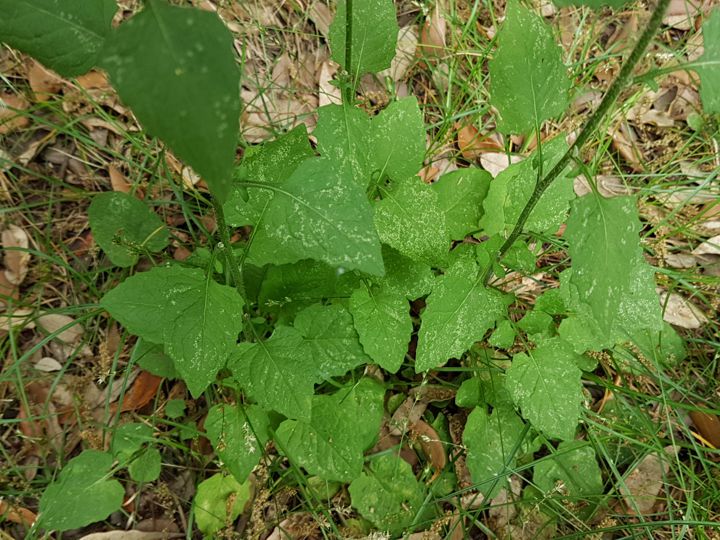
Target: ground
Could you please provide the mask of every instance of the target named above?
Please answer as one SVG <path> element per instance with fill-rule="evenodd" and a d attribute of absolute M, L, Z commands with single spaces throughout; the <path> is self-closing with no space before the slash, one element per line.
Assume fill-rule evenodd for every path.
<path fill-rule="evenodd" d="M 84 448 L 104 449 L 114 428 L 131 421 L 153 425 L 164 464 L 159 480 L 143 485 L 128 481 L 125 507 L 104 522 L 62 535 L 63 539 L 128 528 L 194 535 L 188 522 L 196 485 L 218 467 L 203 428 L 209 405 L 205 399 L 192 399 L 182 383 L 137 370 L 129 360 L 134 340 L 97 305 L 99 297 L 129 273 L 111 265 L 90 234 L 87 212 L 91 194 L 115 189 L 148 200 L 173 232 L 165 257 L 183 261 L 199 246 L 209 245 L 216 227 L 213 211 L 204 202 L 205 183 L 156 141 L 147 136 L 98 71 L 68 82 L 29 58 L 4 46 L 0 51 L 0 184 L 3 266 L 0 275 L 0 538 L 25 538 L 42 493 L 58 467 Z M 437 496 L 442 515 L 418 529 L 417 538 L 618 538 L 720 538 L 716 525 L 720 517 L 720 424 L 718 404 L 720 273 L 720 132 L 716 117 L 702 113 L 696 73 L 673 67 L 697 59 L 702 51 L 701 23 L 713 2 L 673 1 L 663 26 L 637 70 L 637 81 L 624 91 L 610 116 L 585 148 L 574 188 L 579 195 L 590 189 L 586 177 L 594 177 L 604 196 L 637 195 L 646 257 L 654 266 L 667 320 L 687 342 L 687 358 L 661 370 L 655 364 L 622 371 L 612 359 L 599 354 L 599 366 L 586 381 L 585 437 L 604 464 L 607 497 L 591 510 L 581 498 L 570 503 L 562 481 L 551 496 L 522 499 L 504 491 L 488 504 L 478 505 L 465 469 L 460 436 L 467 416 L 453 403 L 460 381 L 457 370 L 437 371 L 429 382 L 436 395 L 416 397 L 423 377 L 404 370 L 395 375 L 376 373 L 392 390 L 388 401 L 400 406 L 393 419 L 415 427 L 392 436 L 386 424 L 380 444 L 404 444 L 403 455 L 425 481 L 445 467 L 458 477 L 457 490 Z M 457 168 L 480 166 L 496 175 L 513 159 L 531 153 L 537 141 L 498 134 L 487 98 L 487 65 L 505 2 L 396 1 L 401 33 L 393 68 L 377 77 L 365 77 L 358 92 L 363 109 L 379 111 L 395 96 L 417 95 L 429 127 L 423 179 L 428 183 Z M 326 40 L 332 9 L 321 0 L 251 0 L 244 2 L 200 0 L 191 3 L 218 13 L 232 31 L 243 68 L 242 152 L 303 122 L 312 131 L 317 106 L 339 101 L 340 90 L 329 83 L 336 71 Z M 648 18 L 648 5 L 636 2 L 623 10 L 559 8 L 548 2 L 534 5 L 555 31 L 575 81 L 571 114 L 542 128 L 543 141 L 558 134 L 573 138 L 616 75 L 622 59 Z M 368 533 L 342 487 L 324 508 L 306 494 L 306 479 L 272 448 L 254 474 L 254 498 L 243 516 L 223 533 L 229 538 L 320 538 L 324 535 L 361 538 Z M 546 247 L 531 277 L 508 273 L 500 286 L 517 294 L 519 320 L 541 292 L 557 285 L 559 273 L 567 264 L 561 230 L 540 240 Z M 139 9 L 135 0 L 121 0 L 120 19 Z M 437 425 L 446 425 L 448 440 L 441 444 Z M 144 257 L 135 270 L 147 269 L 155 262 Z"/>

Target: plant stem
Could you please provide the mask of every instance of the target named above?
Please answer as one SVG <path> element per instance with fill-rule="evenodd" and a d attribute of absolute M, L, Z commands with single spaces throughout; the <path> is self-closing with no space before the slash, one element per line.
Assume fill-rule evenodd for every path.
<path fill-rule="evenodd" d="M 242 297 L 246 298 L 244 282 L 242 276 L 242 272 L 233 252 L 228 228 L 226 224 L 223 207 L 213 196 L 213 206 L 216 214 L 218 234 L 220 239 L 220 246 L 225 258 L 225 262 L 235 286 Z"/>
<path fill-rule="evenodd" d="M 352 73 L 352 57 L 353 11 L 353 0 L 346 0 L 345 35 L 345 70 L 348 76 L 344 90 L 343 102 L 347 105 L 351 105 L 353 97 L 353 88 L 354 86 Z"/>
<path fill-rule="evenodd" d="M 553 181 L 557 179 L 573 157 L 574 153 L 582 148 L 607 114 L 622 90 L 629 83 L 633 71 L 662 22 L 662 18 L 671 0 L 658 0 L 657 5 L 646 27 L 629 56 L 622 66 L 620 72 L 603 98 L 599 106 L 589 119 L 574 142 L 558 162 L 542 179 L 538 181 L 530 198 L 521 213 L 512 231 L 496 255 L 495 262 L 499 262 L 520 235 L 525 224 L 541 196 Z M 485 271 L 483 277 L 483 281 L 486 285 L 493 274 L 491 263 Z"/>

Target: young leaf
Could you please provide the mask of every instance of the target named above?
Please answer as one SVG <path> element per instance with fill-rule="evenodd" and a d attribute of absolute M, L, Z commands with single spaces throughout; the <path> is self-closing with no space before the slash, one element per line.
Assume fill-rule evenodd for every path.
<path fill-rule="evenodd" d="M 496 407 L 490 415 L 483 406 L 475 409 L 468 417 L 463 434 L 463 443 L 467 450 L 467 459 L 466 463 L 476 488 L 487 498 L 492 498 L 503 488 L 508 486 L 508 474 L 514 468 L 517 458 L 523 454 L 522 444 L 525 424 L 511 407 Z"/>
<path fill-rule="evenodd" d="M 555 41 L 551 30 L 540 17 L 521 5 L 517 0 L 513 0 L 507 4 L 506 18 L 498 34 L 498 50 L 489 64 L 491 104 L 499 111 L 498 129 L 504 133 L 524 133 L 534 129 L 545 120 L 563 114 L 569 103 L 568 94 L 571 82 L 561 56 L 561 49 Z"/>
<path fill-rule="evenodd" d="M 562 336 L 574 318 L 580 326 L 595 328 L 593 341 L 601 348 L 626 339 L 641 330 L 662 330 L 661 308 L 655 289 L 653 270 L 645 261 L 639 242 L 640 225 L 634 197 L 619 197 L 607 199 L 595 194 L 588 194 L 574 202 L 565 234 L 573 264 L 569 276 L 570 307 L 575 311 L 575 316 L 563 322 L 561 329 Z"/>
<path fill-rule="evenodd" d="M 434 282 L 434 276 L 429 265 L 409 258 L 402 255 L 391 247 L 383 245 L 383 257 L 386 270 L 385 277 L 375 280 L 386 292 L 393 291 L 403 296 L 409 300 L 415 300 L 430 293 Z"/>
<path fill-rule="evenodd" d="M 315 383 L 319 378 L 318 361 L 310 355 L 310 350 L 304 346 L 303 336 L 295 329 L 279 325 L 268 340 L 258 343 L 241 343 L 228 365 L 237 381 L 250 398 L 254 399 L 263 408 L 276 411 L 290 418 L 310 420 L 311 404 Z"/>
<path fill-rule="evenodd" d="M 412 332 L 412 322 L 409 304 L 404 296 L 383 288 L 361 286 L 351 294 L 349 306 L 360 341 L 366 354 L 376 363 L 391 373 L 397 372 L 404 360 Z"/>
<path fill-rule="evenodd" d="M 432 291 L 427 300 L 427 306 L 422 315 L 422 323 L 419 334 L 416 362 L 416 371 L 421 372 L 444 365 L 451 358 L 458 358 L 476 342 L 482 339 L 485 334 L 497 321 L 506 318 L 506 310 L 501 293 L 483 286 L 477 265 L 460 260 L 444 275 L 437 278 Z"/>
<path fill-rule="evenodd" d="M 129 475 L 133 481 L 143 483 L 147 483 L 155 481 L 159 476 L 161 471 L 162 461 L 160 452 L 155 447 L 148 447 L 129 464 L 128 469 Z"/>
<path fill-rule="evenodd" d="M 113 458 L 117 460 L 123 465 L 130 461 L 134 456 L 138 452 L 147 444 L 153 441 L 153 431 L 151 427 L 141 423 L 127 423 L 118 427 L 113 435 L 111 446 L 111 451 Z"/>
<path fill-rule="evenodd" d="M 533 473 L 533 481 L 537 487 L 546 493 L 553 491 L 556 487 L 557 482 L 562 482 L 569 496 L 576 498 L 596 496 L 603 494 L 603 484 L 600 470 L 595 457 L 595 453 L 591 445 L 584 441 L 566 441 L 561 443 L 554 454 L 543 459 L 535 465 Z"/>
<path fill-rule="evenodd" d="M 113 458 L 107 453 L 94 450 L 88 450 L 69 461 L 52 484 L 46 488 L 40 500 L 40 513 L 38 519 L 38 526 L 44 529 L 62 531 L 79 528 L 104 519 L 121 507 L 125 490 L 117 480 L 108 478 L 108 472 L 112 466 Z"/>
<path fill-rule="evenodd" d="M 319 381 L 343 375 L 353 368 L 367 363 L 371 363 L 371 359 L 365 354 L 359 340 L 358 334 L 353 324 L 353 318 L 349 311 L 341 305 L 332 305 L 326 306 L 315 304 L 300 312 L 295 319 L 294 326 L 303 335 L 305 347 L 310 350 L 310 354 L 315 360 L 319 374 Z"/>
<path fill-rule="evenodd" d="M 290 263 L 309 258 L 323 261 L 330 265 L 351 269 L 357 269 L 370 274 L 379 275 L 384 273 L 380 244 L 372 222 L 372 211 L 364 191 L 350 175 L 348 170 L 325 158 L 310 158 L 302 163 L 286 181 L 278 185 L 257 183 L 253 188 L 270 189 L 274 194 L 265 209 L 255 231 L 250 253 L 256 265 Z"/>
<path fill-rule="evenodd" d="M 390 0 L 365 0 L 353 3 L 351 51 L 350 65 L 346 65 L 346 0 L 339 0 L 335 17 L 330 27 L 328 36 L 333 60 L 349 72 L 353 78 L 358 79 L 361 74 L 372 72 L 379 72 L 389 67 L 395 54 L 397 38 L 399 27 L 397 22 L 394 2 Z"/>
<path fill-rule="evenodd" d="M 497 234 L 507 236 L 517 222 L 522 211 L 532 194 L 537 181 L 539 155 L 537 151 L 520 163 L 513 164 L 499 174 L 492 182 L 483 204 L 485 212 L 480 222 L 484 232 L 491 236 Z M 523 230 L 541 233 L 554 233 L 564 221 L 571 200 L 575 198 L 573 187 L 573 179 L 569 176 L 561 175 L 547 188 L 531 213 Z M 557 137 L 542 145 L 543 172 L 549 171 L 569 148 L 563 137 Z"/>
<path fill-rule="evenodd" d="M 121 192 L 110 192 L 100 194 L 94 197 L 88 209 L 88 217 L 93 237 L 115 265 L 122 267 L 134 266 L 138 259 L 138 251 L 147 250 L 153 252 L 162 251 L 168 244 L 168 230 L 158 216 L 149 209 L 146 204 L 132 196 Z"/>
<path fill-rule="evenodd" d="M 390 188 L 382 188 L 383 199 L 375 204 L 375 225 L 381 241 L 391 246 L 407 257 L 424 262 L 433 266 L 443 266 L 450 247 L 450 238 L 446 227 L 445 216 L 439 205 L 437 193 L 417 176 L 404 179 L 400 182 L 394 182 Z"/>
<path fill-rule="evenodd" d="M 700 94 L 704 110 L 709 113 L 720 113 L 720 9 L 716 6 L 703 24 L 702 29 L 704 52 L 697 61 L 695 69 L 701 78 Z"/>
<path fill-rule="evenodd" d="M 161 0 L 147 0 L 145 9 L 115 30 L 108 40 L 101 63 L 121 97 L 151 134 L 160 138 L 205 179 L 214 195 L 223 203 L 229 194 L 239 128 L 240 105 L 239 92 L 239 71 L 235 63 L 232 35 L 216 14 L 201 10 L 172 6 Z"/>
<path fill-rule="evenodd" d="M 385 454 L 372 459 L 368 472 L 353 480 L 349 488 L 352 504 L 364 518 L 372 522 L 378 529 L 389 532 L 394 535 L 399 535 L 414 522 L 416 516 L 422 509 L 425 496 L 425 491 L 422 485 L 418 483 L 410 465 L 397 456 Z"/>
<path fill-rule="evenodd" d="M 153 343 L 164 343 L 165 352 L 173 359 L 176 369 L 186 383 L 193 396 L 198 397 L 213 380 L 234 349 L 242 323 L 242 309 L 244 302 L 235 289 L 217 283 L 208 277 L 200 269 L 172 266 L 168 267 L 157 267 L 129 278 L 105 295 L 100 304 L 131 332 Z"/>
<path fill-rule="evenodd" d="M 227 476 L 222 473 L 218 473 L 199 484 L 193 505 L 193 513 L 199 530 L 205 535 L 212 537 L 219 530 L 232 524 L 244 510 L 251 497 L 251 482 L 239 483 L 233 476 Z"/>
<path fill-rule="evenodd" d="M 269 439 L 268 429 L 269 425 L 268 414 L 256 405 L 239 406 L 241 405 L 220 404 L 212 407 L 208 413 L 204 424 L 208 437 L 219 457 L 238 482 L 245 482 L 249 474 L 259 462 L 266 444 Z"/>
<path fill-rule="evenodd" d="M 330 481 L 349 482 L 358 477 L 362 469 L 364 451 L 372 445 L 379 431 L 383 413 L 383 403 L 384 389 L 376 382 L 366 378 L 349 388 L 342 389 L 332 395 L 318 395 L 313 398 L 312 414 L 309 422 L 285 420 L 276 431 L 276 437 L 281 448 L 291 460 L 304 468 L 311 474 Z"/>
<path fill-rule="evenodd" d="M 111 29 L 111 21 L 118 7 L 114 0 L 96 0 L 89 3 L 84 0 L 0 0 L 0 40 L 32 56 L 46 66 L 64 77 L 74 77 L 83 74 L 95 66 L 100 52 Z"/>
<path fill-rule="evenodd" d="M 468 168 L 458 170 L 442 176 L 439 180 L 432 185 L 433 190 L 437 193 L 439 206 L 445 214 L 449 235 L 452 240 L 462 240 L 469 234 L 478 230 L 480 219 L 483 213 L 483 202 L 490 188 L 492 177 L 489 173 L 478 168 Z"/>
<path fill-rule="evenodd" d="M 582 373 L 576 364 L 577 358 L 570 345 L 557 338 L 552 338 L 540 343 L 536 349 L 515 355 L 506 376 L 506 385 L 516 405 L 521 409 L 523 417 L 531 422 L 534 427 L 544 433 L 547 437 L 572 440 L 582 412 L 583 395 L 581 377 Z"/>

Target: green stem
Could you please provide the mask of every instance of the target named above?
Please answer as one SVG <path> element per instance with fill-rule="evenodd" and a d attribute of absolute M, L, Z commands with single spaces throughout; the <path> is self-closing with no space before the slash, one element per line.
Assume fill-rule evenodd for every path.
<path fill-rule="evenodd" d="M 579 151 L 593 134 L 616 100 L 622 90 L 630 80 L 633 70 L 642 57 L 651 40 L 661 25 L 663 16 L 671 0 L 658 0 L 658 3 L 646 27 L 626 61 L 622 66 L 619 74 L 603 98 L 599 106 L 587 122 L 574 142 L 560 160 L 542 179 L 538 181 L 530 198 L 521 213 L 512 231 L 496 255 L 495 262 L 500 261 L 505 254 L 519 237 L 525 224 L 534 208 L 542 195 L 552 182 L 557 179 L 573 157 L 576 151 Z M 493 275 L 492 270 L 493 264 L 490 264 L 483 274 L 483 281 L 486 285 Z"/>
<path fill-rule="evenodd" d="M 223 207 L 214 197 L 213 200 L 213 206 L 216 214 L 218 234 L 220 239 L 219 246 L 225 257 L 225 261 L 235 286 L 242 297 L 246 298 L 244 282 L 242 276 L 242 272 L 233 252 L 228 228 L 226 224 Z"/>
<path fill-rule="evenodd" d="M 346 105 L 351 105 L 353 100 L 353 90 L 354 86 L 352 73 L 352 52 L 353 24 L 352 20 L 353 14 L 353 0 L 346 0 L 345 37 L 345 70 L 347 74 L 347 79 L 344 91 L 343 100 Z"/>

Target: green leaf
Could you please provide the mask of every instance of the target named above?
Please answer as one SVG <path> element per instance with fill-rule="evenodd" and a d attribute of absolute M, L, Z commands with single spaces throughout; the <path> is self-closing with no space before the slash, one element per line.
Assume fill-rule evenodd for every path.
<path fill-rule="evenodd" d="M 268 432 L 269 420 L 267 413 L 255 405 L 239 406 L 241 405 L 220 404 L 212 407 L 208 413 L 204 426 L 208 437 L 219 457 L 238 482 L 245 482 L 248 476 L 259 462 L 266 444 L 270 437 Z"/>
<path fill-rule="evenodd" d="M 394 535 L 399 535 L 415 521 L 415 517 L 422 509 L 425 496 L 425 489 L 416 479 L 410 465 L 397 456 L 385 454 L 374 458 L 370 463 L 368 472 L 353 480 L 349 488 L 352 504 L 364 518 L 373 523 L 378 529 L 389 532 Z"/>
<path fill-rule="evenodd" d="M 568 441 L 560 443 L 555 453 L 544 458 L 535 465 L 533 473 L 533 483 L 546 494 L 556 490 L 557 483 L 561 482 L 566 493 L 570 496 L 576 498 L 603 495 L 603 484 L 600 470 L 595 457 L 595 453 L 592 446 L 584 441 Z"/>
<path fill-rule="evenodd" d="M 663 322 L 660 304 L 655 290 L 654 271 L 646 262 L 639 244 L 640 225 L 634 197 L 618 197 L 607 199 L 591 193 L 574 202 L 564 235 L 568 242 L 572 265 L 568 280 L 565 276 L 561 276 L 564 287 L 569 293 L 569 304 L 575 315 L 561 324 L 560 333 L 564 337 L 574 318 L 576 326 L 583 326 L 593 331 L 588 343 L 588 348 L 599 349 L 613 345 L 644 330 L 661 331 Z"/>
<path fill-rule="evenodd" d="M 235 181 L 254 181 L 279 184 L 291 175 L 300 164 L 313 154 L 309 141 L 305 125 L 301 124 L 289 132 L 270 142 L 246 150 L 241 166 L 235 172 Z M 226 221 L 228 225 L 238 227 L 246 225 L 255 225 L 260 219 L 262 210 L 272 196 L 272 192 L 267 190 L 252 190 L 248 192 L 245 188 L 235 186 L 224 206 Z M 247 200 L 244 198 L 247 192 Z"/>
<path fill-rule="evenodd" d="M 64 77 L 75 77 L 84 73 L 95 66 L 100 52 L 111 29 L 111 21 L 118 7 L 114 0 L 96 0 L 89 3 L 84 0 L 0 0 L 0 40 L 32 56 L 46 66 Z"/>
<path fill-rule="evenodd" d="M 319 372 L 320 381 L 343 375 L 354 368 L 367 363 L 371 363 L 371 359 L 365 354 L 359 340 L 358 334 L 353 324 L 353 318 L 349 311 L 341 305 L 333 305 L 325 306 L 317 304 L 307 308 L 298 314 L 294 322 L 294 327 L 303 335 L 305 346 L 310 350 L 309 354 L 314 358 Z"/>
<path fill-rule="evenodd" d="M 391 0 L 365 0 L 353 3 L 351 52 L 350 65 L 346 65 L 346 0 L 339 0 L 335 17 L 330 27 L 328 39 L 332 53 L 332 59 L 350 73 L 355 80 L 365 73 L 381 71 L 389 67 L 394 56 L 399 28 L 396 18 L 395 5 Z"/>
<path fill-rule="evenodd" d="M 437 194 L 429 185 L 424 184 L 419 177 L 411 177 L 395 183 L 389 188 L 382 188 L 383 199 L 375 204 L 375 225 L 381 241 L 391 246 L 410 259 L 422 261 L 433 266 L 442 266 L 446 260 L 450 245 L 450 238 L 447 230 L 444 213 L 440 207 Z"/>
<path fill-rule="evenodd" d="M 398 181 L 413 177 L 419 172 L 422 167 L 425 151 L 426 139 L 425 124 L 416 97 L 408 97 L 392 103 L 372 119 L 370 131 L 363 135 L 367 140 L 368 148 L 372 149 L 371 156 L 375 171 L 380 171 L 382 175 Z"/>
<path fill-rule="evenodd" d="M 148 208 L 146 204 L 132 196 L 121 192 L 109 192 L 100 194 L 94 197 L 88 209 L 88 217 L 93 236 L 97 243 L 107 254 L 113 264 L 122 267 L 128 267 L 137 263 L 139 257 L 138 253 L 143 251 L 158 252 L 167 246 L 169 238 L 168 230 L 159 217 Z"/>
<path fill-rule="evenodd" d="M 547 437 L 569 440 L 574 438 L 576 428 L 582 414 L 583 395 L 581 377 L 582 373 L 576 364 L 577 356 L 569 345 L 558 338 L 553 338 L 540 343 L 536 349 L 515 355 L 506 375 L 506 385 L 516 405 L 521 408 L 523 417 L 531 422 L 534 427 L 544 433 Z"/>
<path fill-rule="evenodd" d="M 124 465 L 128 462 L 147 444 L 153 442 L 153 431 L 150 426 L 140 423 L 129 423 L 119 426 L 115 431 L 111 445 L 111 451 L 113 458 L 117 460 Z"/>
<path fill-rule="evenodd" d="M 709 113 L 720 113 L 720 68 L 720 8 L 715 7 L 703 24 L 702 29 L 704 52 L 698 59 L 694 68 L 701 78 L 700 94 L 704 110 Z"/>
<path fill-rule="evenodd" d="M 186 383 L 193 396 L 198 397 L 213 380 L 235 348 L 237 337 L 242 325 L 243 300 L 234 288 L 218 284 L 198 269 L 172 266 L 156 268 L 131 277 L 105 295 L 100 304 L 132 333 L 154 343 L 163 343 L 165 351 L 173 360 L 175 368 Z"/>
<path fill-rule="evenodd" d="M 139 338 L 133 351 L 131 359 L 131 363 L 136 363 L 144 370 L 161 377 L 171 379 L 177 379 L 178 375 L 171 359 L 164 353 L 162 345 L 154 344 Z"/>
<path fill-rule="evenodd" d="M 481 220 L 481 225 L 485 233 L 491 236 L 497 234 L 507 237 L 516 224 L 536 185 L 538 174 L 539 155 L 537 151 L 520 163 L 513 164 L 499 174 L 493 181 L 483 204 L 485 212 Z M 541 233 L 555 233 L 564 221 L 571 200 L 575 198 L 573 187 L 573 178 L 565 173 L 558 177 L 546 190 L 531 213 L 523 230 Z M 549 171 L 567 151 L 568 147 L 563 137 L 558 137 L 542 145 L 543 174 Z"/>
<path fill-rule="evenodd" d="M 213 194 L 223 203 L 229 194 L 239 128 L 240 105 L 239 90 L 239 72 L 233 55 L 233 36 L 214 12 L 172 6 L 161 0 L 148 0 L 143 10 L 116 29 L 108 40 L 101 64 L 108 73 L 123 102 L 131 107 L 139 120 L 151 134 L 160 138 L 182 159 L 207 181 Z"/>
<path fill-rule="evenodd" d="M 616 8 L 619 8 L 630 3 L 630 0 L 552 0 L 559 7 L 564 7 L 576 5 L 578 6 L 583 5 L 595 9 L 599 9 L 605 6 Z"/>
<path fill-rule="evenodd" d="M 193 506 L 193 512 L 198 529 L 204 534 L 211 536 L 221 529 L 232 524 L 242 512 L 251 498 L 251 482 L 239 483 L 234 477 L 218 473 L 198 484 Z"/>
<path fill-rule="evenodd" d="M 490 102 L 499 111 L 498 129 L 504 133 L 524 133 L 534 129 L 545 120 L 558 116 L 565 111 L 569 103 L 568 93 L 572 83 L 562 59 L 562 50 L 555 41 L 551 30 L 540 17 L 520 4 L 517 0 L 512 0 L 506 7 L 506 18 L 498 34 L 498 50 L 489 64 L 490 82 Z"/>
<path fill-rule="evenodd" d="M 280 447 L 293 462 L 303 467 L 311 474 L 326 480 L 348 482 L 358 477 L 362 469 L 363 461 L 363 452 L 373 444 L 379 431 L 382 419 L 384 390 L 379 384 L 370 379 L 366 378 L 351 387 L 340 390 L 332 395 L 318 395 L 313 398 L 312 414 L 309 422 L 285 420 L 276 431 L 276 437 Z"/>
<path fill-rule="evenodd" d="M 182 418 L 185 414 L 186 409 L 187 405 L 184 399 L 179 399 L 176 398 L 168 400 L 164 408 L 164 411 L 166 416 L 171 419 L 177 419 Z"/>
<path fill-rule="evenodd" d="M 442 366 L 451 358 L 458 358 L 476 342 L 481 340 L 485 334 L 497 321 L 506 318 L 506 308 L 501 294 L 495 290 L 484 287 L 480 278 L 477 265 L 460 260 L 444 275 L 437 278 L 432 292 L 427 300 L 427 306 L 421 317 L 422 323 L 419 334 L 416 362 L 416 371 L 420 372 Z"/>
<path fill-rule="evenodd" d="M 458 170 L 442 176 L 439 180 L 432 185 L 433 190 L 437 193 L 439 206 L 445 214 L 448 231 L 452 240 L 462 240 L 469 234 L 478 230 L 480 219 L 483 213 L 483 202 L 490 188 L 492 177 L 488 172 L 478 168 L 468 168 Z"/>
<path fill-rule="evenodd" d="M 128 471 L 132 480 L 142 483 L 147 483 L 152 482 L 158 479 L 161 471 L 162 460 L 160 452 L 155 448 L 151 447 L 146 449 L 129 464 Z"/>
<path fill-rule="evenodd" d="M 113 512 L 121 508 L 125 491 L 119 481 L 107 478 L 114 459 L 109 454 L 93 450 L 88 450 L 69 461 L 56 478 L 45 490 L 40 500 L 38 526 L 43 529 L 61 531 L 80 528 L 106 518 Z"/>
<path fill-rule="evenodd" d="M 369 185 L 373 173 L 372 156 L 368 142 L 368 135 L 371 130 L 371 118 L 359 108 L 346 105 L 328 105 L 318 109 L 318 118 L 317 125 L 312 134 L 318 140 L 317 151 L 324 157 L 341 165 L 341 167 L 350 171 L 354 181 L 364 189 Z"/>
<path fill-rule="evenodd" d="M 525 433 L 524 423 L 511 407 L 496 407 L 490 415 L 484 407 L 477 407 L 468 417 L 463 434 L 463 443 L 468 451 L 466 463 L 475 487 L 488 499 L 497 495 L 501 489 L 507 487 L 510 474 L 515 466 L 518 457 L 522 455 L 522 444 Z"/>
<path fill-rule="evenodd" d="M 386 272 L 385 276 L 374 281 L 385 291 L 393 291 L 405 297 L 409 300 L 414 300 L 430 293 L 434 282 L 434 276 L 429 265 L 404 256 L 385 244 L 382 251 Z"/>
<path fill-rule="evenodd" d="M 268 340 L 258 343 L 242 343 L 228 364 L 235 378 L 247 395 L 265 409 L 274 410 L 290 418 L 309 420 L 311 413 L 311 404 L 315 383 L 319 378 L 318 362 L 309 353 L 309 349 L 304 346 L 304 339 L 300 332 L 290 327 L 278 326 Z"/>
<path fill-rule="evenodd" d="M 406 355 L 412 332 L 412 320 L 410 316 L 410 307 L 405 297 L 393 291 L 380 288 L 362 286 L 353 292 L 350 298 L 349 308 L 361 343 L 366 354 L 376 363 L 389 372 L 394 373 L 401 367 Z"/>
<path fill-rule="evenodd" d="M 515 329 L 511 321 L 507 320 L 503 320 L 498 323 L 496 328 L 487 342 L 494 347 L 505 349 L 511 348 L 514 343 L 516 335 Z"/>
<path fill-rule="evenodd" d="M 384 273 L 379 240 L 373 226 L 372 211 L 364 191 L 350 175 L 349 171 L 324 158 L 310 158 L 302 163 L 288 179 L 279 185 L 256 183 L 253 188 L 271 189 L 275 193 L 264 210 L 256 228 L 250 254 L 256 264 L 283 264 L 311 258 L 350 270 L 357 269 L 370 274 L 380 275 Z"/>

